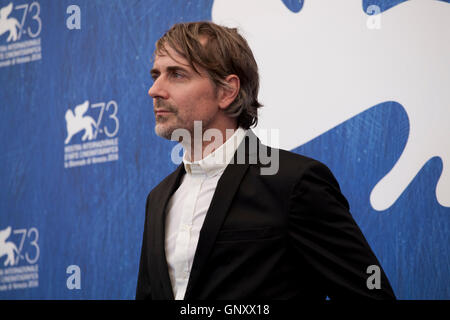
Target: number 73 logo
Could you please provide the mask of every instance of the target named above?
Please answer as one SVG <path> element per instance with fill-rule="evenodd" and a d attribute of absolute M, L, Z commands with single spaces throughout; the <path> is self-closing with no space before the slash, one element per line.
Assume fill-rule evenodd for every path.
<path fill-rule="evenodd" d="M 90 108 L 100 108 L 99 116 L 95 125 L 96 129 L 93 138 L 95 140 L 99 132 L 102 133 L 104 132 L 109 138 L 114 137 L 117 133 L 119 129 L 119 121 L 117 117 L 118 106 L 116 101 L 112 100 L 107 103 L 104 102 L 92 104 Z M 100 123 L 102 122 L 104 111 L 109 112 L 108 116 L 114 123 L 114 129 L 111 133 L 106 126 L 100 129 Z"/>
<path fill-rule="evenodd" d="M 65 141 L 65 145 L 69 143 L 73 135 L 84 130 L 84 133 L 82 137 L 82 141 L 96 139 L 99 132 L 104 133 L 110 138 L 115 136 L 118 132 L 119 128 L 119 119 L 117 118 L 118 106 L 116 101 L 112 100 L 107 103 L 103 102 L 96 103 L 91 105 L 91 108 L 100 109 L 98 117 L 96 121 L 91 117 L 85 114 L 89 108 L 89 102 L 87 99 L 85 102 L 75 107 L 73 113 L 71 109 L 67 110 L 65 115 L 67 130 L 67 137 Z M 101 128 L 100 126 L 106 110 L 108 117 L 108 125 L 111 125 L 110 120 L 115 127 L 108 129 L 107 125 Z"/>
<path fill-rule="evenodd" d="M 37 228 L 23 229 L 17 229 L 12 232 L 15 236 L 17 233 L 20 237 L 19 246 L 17 247 L 15 243 L 11 240 L 7 241 L 11 233 L 11 228 L 10 226 L 5 229 L 0 231 L 0 257 L 6 256 L 6 260 L 4 262 L 4 266 L 13 266 L 19 263 L 20 259 L 24 259 L 30 264 L 34 264 L 39 258 L 40 252 L 38 242 L 39 234 Z M 25 243 L 27 243 L 27 249 L 24 255 L 22 253 Z"/>

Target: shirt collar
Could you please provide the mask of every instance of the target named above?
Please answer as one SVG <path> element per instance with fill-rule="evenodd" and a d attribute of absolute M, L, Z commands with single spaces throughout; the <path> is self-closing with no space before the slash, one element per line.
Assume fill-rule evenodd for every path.
<path fill-rule="evenodd" d="M 233 135 L 224 142 L 221 146 L 216 149 L 206 157 L 198 161 L 192 162 L 188 160 L 186 150 L 184 150 L 183 158 L 184 168 L 188 174 L 205 174 L 208 176 L 213 176 L 223 171 L 232 159 L 240 143 L 241 143 L 247 132 L 247 131 L 240 127 L 233 133 Z"/>

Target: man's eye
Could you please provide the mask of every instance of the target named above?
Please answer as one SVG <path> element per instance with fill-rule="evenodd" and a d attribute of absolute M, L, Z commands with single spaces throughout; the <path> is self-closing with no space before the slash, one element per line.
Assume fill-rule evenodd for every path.
<path fill-rule="evenodd" d="M 171 74 L 173 78 L 180 79 L 184 77 L 184 76 L 185 75 L 180 72 L 174 72 Z"/>

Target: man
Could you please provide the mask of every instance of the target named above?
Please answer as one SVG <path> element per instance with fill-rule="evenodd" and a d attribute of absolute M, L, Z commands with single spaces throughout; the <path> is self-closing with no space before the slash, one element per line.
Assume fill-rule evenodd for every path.
<path fill-rule="evenodd" d="M 153 101 L 156 122 L 155 131 L 160 137 L 181 141 L 184 151 L 182 164 L 151 191 L 147 198 L 145 223 L 136 295 L 136 299 L 320 299 L 349 299 L 362 298 L 391 299 L 395 298 L 389 283 L 376 258 L 349 212 L 349 206 L 332 174 L 326 166 L 312 159 L 293 153 L 264 146 L 249 128 L 257 123 L 257 109 L 261 106 L 257 99 L 259 83 L 257 65 L 248 44 L 235 29 L 222 27 L 210 22 L 175 24 L 157 43 L 151 72 L 154 82 L 149 91 Z M 377 288 L 368 289 L 368 266 L 378 268 L 379 282 Z M 266 171 L 268 165 L 276 169 Z"/>

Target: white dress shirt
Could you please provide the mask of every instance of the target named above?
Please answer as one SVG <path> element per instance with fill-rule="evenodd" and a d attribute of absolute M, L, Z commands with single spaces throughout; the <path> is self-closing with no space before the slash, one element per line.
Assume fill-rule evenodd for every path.
<path fill-rule="evenodd" d="M 228 164 L 232 159 L 237 148 L 245 136 L 247 131 L 239 127 L 229 139 L 206 157 L 198 161 L 192 162 L 188 160 L 188 153 L 184 149 L 183 161 L 186 172 L 182 179 L 179 187 L 169 200 L 167 207 L 167 214 L 165 228 L 165 251 L 171 283 L 175 299 L 180 301 L 184 298 L 201 229 L 219 179 Z"/>

